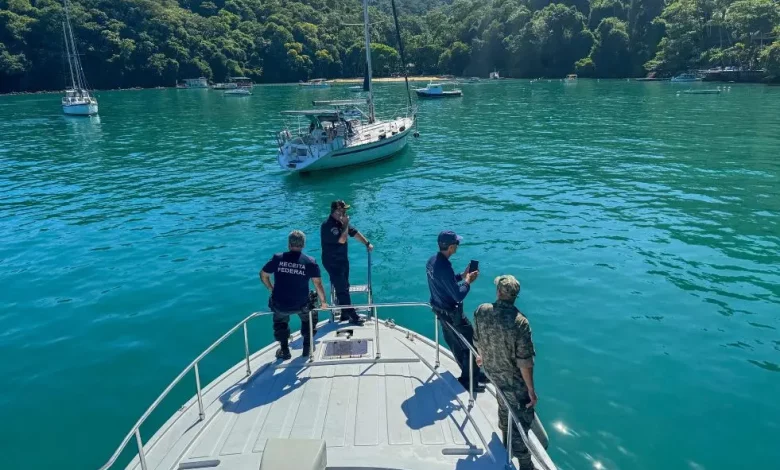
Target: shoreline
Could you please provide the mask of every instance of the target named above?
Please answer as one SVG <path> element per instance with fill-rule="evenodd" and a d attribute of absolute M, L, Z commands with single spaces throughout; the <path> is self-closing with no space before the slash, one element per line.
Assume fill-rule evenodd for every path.
<path fill-rule="evenodd" d="M 438 75 L 426 75 L 422 76 L 408 76 L 409 83 L 425 83 L 433 81 L 452 82 L 472 77 L 462 77 L 448 78 Z M 139 87 L 96 89 L 92 92 L 125 91 L 156 90 L 181 89 L 175 86 L 158 86 L 149 88 Z M 583 77 L 579 80 L 635 81 L 640 82 L 665 82 L 671 79 L 646 79 L 634 77 L 612 78 L 587 78 Z M 1 96 L 38 95 L 45 94 L 62 93 L 64 90 L 43 90 L 39 91 L 21 91 L 0 93 Z M 327 79 L 328 82 L 334 85 L 359 85 L 363 83 L 363 77 L 343 78 Z M 480 81 L 531 80 L 540 80 L 557 81 L 563 79 L 555 78 L 539 78 L 535 79 L 527 78 L 503 77 L 497 80 L 481 77 L 477 77 Z M 371 79 L 375 83 L 404 83 L 404 77 L 383 77 Z M 254 86 L 295 86 L 302 82 L 279 82 L 277 83 L 254 83 Z M 709 83 L 728 83 L 761 84 L 772 86 L 780 85 L 778 82 L 741 82 L 709 81 Z M 210 90 L 210 88 L 195 88 Z"/>

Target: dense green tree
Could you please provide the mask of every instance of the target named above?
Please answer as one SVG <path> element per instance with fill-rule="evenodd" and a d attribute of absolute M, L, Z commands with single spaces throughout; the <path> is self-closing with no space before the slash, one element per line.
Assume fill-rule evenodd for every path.
<path fill-rule="evenodd" d="M 777 0 L 461 0 L 396 0 L 408 64 L 401 63 L 389 0 L 371 0 L 372 48 L 375 76 L 384 76 L 407 69 L 416 74 L 446 73 L 485 76 L 495 68 L 508 77 L 560 77 L 571 72 L 600 77 L 638 76 L 652 69 L 668 75 L 696 67 L 719 65 L 763 66 L 775 71 L 779 17 Z M 365 70 L 361 0 L 70 0 L 72 25 L 89 83 L 98 88 L 171 85 L 181 79 L 202 76 L 220 82 L 233 75 L 246 75 L 259 82 L 286 82 L 318 77 L 362 76 Z M 66 84 L 62 31 L 63 9 L 61 0 L 0 0 L 0 92 L 62 88 Z"/>
<path fill-rule="evenodd" d="M 614 78 L 624 77 L 631 74 L 631 61 L 629 47 L 630 43 L 626 22 L 614 17 L 603 19 L 596 30 L 595 41 L 590 57 L 594 65 L 596 76 Z"/>
<path fill-rule="evenodd" d="M 446 73 L 457 75 L 461 75 L 470 62 L 470 51 L 468 46 L 460 41 L 456 41 L 451 47 L 443 52 L 439 58 L 439 69 Z"/>
<path fill-rule="evenodd" d="M 626 6 L 620 0 L 593 0 L 590 5 L 590 11 L 588 19 L 589 28 L 594 31 L 604 18 L 614 17 L 624 21 L 628 20 L 628 14 Z"/>
<path fill-rule="evenodd" d="M 761 57 L 764 65 L 771 78 L 776 81 L 780 81 L 780 40 L 774 42 L 762 52 L 762 56 Z"/>

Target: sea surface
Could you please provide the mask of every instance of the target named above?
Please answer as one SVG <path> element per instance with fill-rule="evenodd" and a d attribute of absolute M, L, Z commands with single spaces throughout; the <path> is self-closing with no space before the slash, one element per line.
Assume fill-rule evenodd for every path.
<path fill-rule="evenodd" d="M 436 233 L 449 228 L 465 237 L 453 264 L 460 270 L 472 259 L 480 260 L 481 274 L 466 302 L 468 312 L 494 297 L 493 277 L 510 272 L 523 282 L 518 304 L 531 321 L 537 353 L 538 410 L 550 435 L 552 457 L 562 469 L 689 469 L 778 468 L 780 419 L 780 88 L 734 84 L 719 95 L 683 95 L 689 84 L 581 80 L 576 84 L 504 80 L 463 85 L 464 98 L 419 102 L 419 136 L 396 158 L 373 165 L 308 176 L 287 175 L 276 165 L 274 132 L 284 123 L 279 111 L 311 106 L 311 100 L 354 98 L 345 87 L 307 91 L 294 86 L 256 87 L 252 97 L 228 97 L 210 90 L 158 90 L 99 92 L 100 117 L 71 119 L 60 114 L 59 95 L 0 96 L 0 443 L 3 469 L 96 469 L 105 462 L 144 410 L 192 359 L 244 316 L 266 308 L 267 296 L 257 272 L 274 252 L 285 250 L 287 232 L 298 228 L 308 233 L 308 253 L 320 257 L 318 226 L 327 216 L 331 199 L 344 199 L 353 205 L 353 223 L 375 243 L 373 280 L 376 301 L 427 301 L 424 261 L 436 251 Z M 244 357 L 241 337 L 229 340 L 201 365 L 204 382 Z M 191 375 L 180 384 L 141 430 L 145 439 L 195 391 Z M 427 310 L 387 312 L 397 322 L 432 337 L 434 320 Z M 405 104 L 403 84 L 377 84 L 377 109 L 391 111 Z M 249 330 L 254 350 L 272 341 L 270 322 L 260 319 Z M 366 252 L 352 242 L 353 284 L 365 279 Z"/>

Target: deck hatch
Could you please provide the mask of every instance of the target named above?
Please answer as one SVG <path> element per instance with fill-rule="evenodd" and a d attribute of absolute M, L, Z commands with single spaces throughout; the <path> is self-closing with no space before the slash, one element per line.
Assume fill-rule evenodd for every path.
<path fill-rule="evenodd" d="M 371 357 L 373 349 L 372 339 L 359 339 L 351 338 L 347 340 L 326 341 L 324 347 L 324 351 L 322 355 L 322 359 L 357 358 Z"/>

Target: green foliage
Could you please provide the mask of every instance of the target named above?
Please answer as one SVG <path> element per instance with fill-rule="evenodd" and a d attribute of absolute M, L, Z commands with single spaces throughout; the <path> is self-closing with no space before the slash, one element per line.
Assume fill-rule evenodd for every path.
<path fill-rule="evenodd" d="M 664 9 L 657 22 L 662 25 L 667 33 L 660 42 L 655 57 L 646 64 L 648 69 L 672 72 L 698 67 L 717 66 L 737 66 L 751 68 L 758 66 L 763 56 L 763 50 L 771 43 L 772 31 L 780 22 L 780 10 L 777 3 L 772 0 L 673 0 Z"/>
<path fill-rule="evenodd" d="M 596 76 L 596 69 L 595 65 L 593 61 L 590 57 L 586 57 L 577 61 L 575 64 L 575 70 L 579 77 L 592 77 Z"/>
<path fill-rule="evenodd" d="M 762 51 L 761 58 L 764 66 L 772 79 L 776 81 L 780 81 L 780 40 L 774 42 L 768 47 Z"/>
<path fill-rule="evenodd" d="M 644 75 L 647 68 L 670 74 L 696 67 L 723 65 L 772 68 L 776 62 L 780 16 L 777 0 L 452 0 L 397 0 L 407 65 L 401 63 L 389 0 L 372 0 L 370 9 L 373 65 L 376 76 L 386 76 L 407 69 L 412 73 L 486 76 L 494 69 L 513 77 L 560 77 L 575 71 L 582 76 L 613 77 Z M 87 77 L 95 88 L 172 85 L 181 79 L 203 76 L 220 82 L 233 75 L 246 75 L 259 82 L 288 82 L 320 77 L 361 77 L 366 67 L 362 27 L 362 4 L 360 0 L 70 0 L 73 29 Z M 0 0 L 0 91 L 60 89 L 65 85 L 62 30 L 62 0 Z"/>
<path fill-rule="evenodd" d="M 627 23 L 615 17 L 610 17 L 601 21 L 596 31 L 596 41 L 590 53 L 590 57 L 595 68 L 595 74 L 602 77 L 615 78 L 624 77 L 631 74 L 630 40 L 627 30 Z"/>
<path fill-rule="evenodd" d="M 588 55 L 593 43 L 593 34 L 587 29 L 584 16 L 575 7 L 568 7 L 561 4 L 551 4 L 535 12 L 532 18 L 517 35 L 509 36 L 506 41 L 513 59 L 511 70 L 515 75 L 526 76 L 538 75 L 561 77 L 574 71 L 576 61 Z"/>

